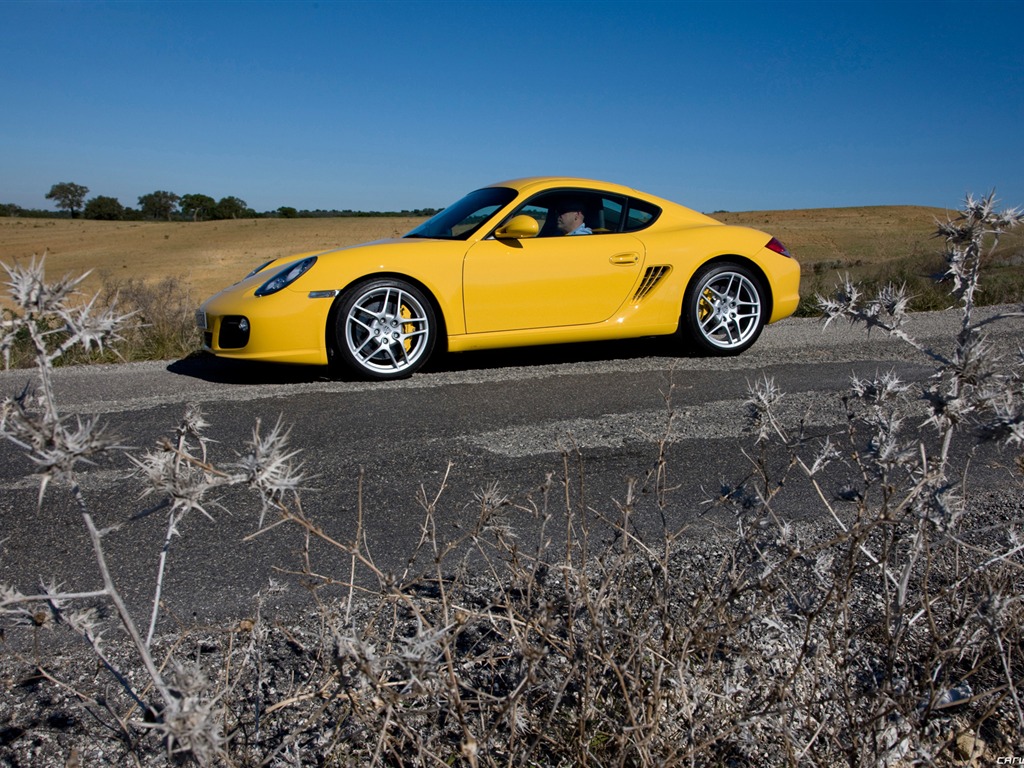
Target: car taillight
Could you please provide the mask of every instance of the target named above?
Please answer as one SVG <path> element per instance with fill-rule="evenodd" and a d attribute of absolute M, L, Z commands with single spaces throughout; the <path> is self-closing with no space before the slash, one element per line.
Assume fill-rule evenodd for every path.
<path fill-rule="evenodd" d="M 781 255 L 792 258 L 792 255 L 782 242 L 780 242 L 776 237 L 772 237 L 765 247 Z"/>

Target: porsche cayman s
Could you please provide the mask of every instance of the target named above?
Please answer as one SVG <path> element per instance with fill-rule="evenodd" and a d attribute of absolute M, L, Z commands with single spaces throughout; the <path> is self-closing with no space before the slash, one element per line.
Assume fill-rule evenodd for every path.
<path fill-rule="evenodd" d="M 305 253 L 270 261 L 204 303 L 197 315 L 207 350 L 221 357 L 303 364 L 339 365 L 366 379 L 397 379 L 416 372 L 436 353 L 560 343 L 675 335 L 681 344 L 703 355 L 735 355 L 754 344 L 764 325 L 791 315 L 797 306 L 800 268 L 785 246 L 771 235 L 749 228 L 726 225 L 686 207 L 616 184 L 562 177 L 539 177 L 502 182 L 475 190 L 401 237 L 327 251 Z"/>

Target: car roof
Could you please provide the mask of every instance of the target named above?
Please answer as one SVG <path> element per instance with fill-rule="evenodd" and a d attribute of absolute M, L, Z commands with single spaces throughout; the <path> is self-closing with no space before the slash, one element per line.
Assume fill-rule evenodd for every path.
<path fill-rule="evenodd" d="M 546 188 L 573 187 L 593 188 L 621 194 L 634 195 L 645 197 L 650 196 L 635 189 L 618 184 L 585 178 L 562 176 L 533 176 L 514 179 L 487 185 L 491 187 L 501 187 L 512 188 L 518 191 L 528 191 Z"/>

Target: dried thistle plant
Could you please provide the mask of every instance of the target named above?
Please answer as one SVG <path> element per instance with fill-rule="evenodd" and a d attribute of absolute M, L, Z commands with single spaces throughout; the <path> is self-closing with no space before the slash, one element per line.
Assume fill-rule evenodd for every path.
<path fill-rule="evenodd" d="M 115 305 L 97 311 L 95 301 L 81 302 L 77 287 L 85 275 L 77 279 L 66 277 L 51 283 L 45 282 L 45 259 L 33 257 L 27 265 L 2 266 L 8 275 L 7 288 L 16 309 L 5 311 L 0 322 L 0 350 L 8 367 L 12 348 L 19 338 L 28 338 L 34 356 L 37 378 L 35 386 L 27 386 L 18 397 L 6 397 L 0 407 L 0 434 L 23 449 L 37 466 L 41 478 L 39 500 L 40 505 L 51 480 L 68 481 L 76 493 L 75 468 L 91 457 L 117 447 L 116 440 L 105 437 L 103 428 L 94 420 L 72 419 L 59 415 L 52 380 L 54 364 L 71 348 L 78 345 L 86 349 L 101 348 L 120 337 L 119 333 L 131 316 L 118 314 Z"/>
<path fill-rule="evenodd" d="M 138 715 L 114 717 L 119 729 L 131 743 L 131 730 L 145 729 L 158 734 L 170 758 L 188 758 L 207 765 L 225 756 L 224 707 L 199 666 L 181 664 L 170 658 L 174 673 L 166 678 L 151 649 L 158 620 L 168 551 L 183 517 L 194 510 L 208 517 L 221 506 L 212 492 L 236 484 L 254 489 L 261 500 L 260 525 L 268 508 L 281 505 L 300 489 L 304 476 L 287 446 L 288 434 L 279 424 L 263 435 L 257 423 L 250 446 L 224 471 L 208 462 L 205 418 L 198 409 L 189 406 L 173 437 L 140 458 L 130 457 L 146 487 L 144 494 L 160 498 L 157 508 L 168 509 L 168 527 L 161 552 L 148 633 L 144 639 L 111 577 L 102 541 L 116 529 L 99 530 L 94 524 L 88 500 L 75 479 L 81 463 L 113 450 L 123 450 L 98 421 L 61 415 L 53 385 L 53 366 L 75 345 L 98 350 L 115 340 L 132 315 L 117 313 L 114 302 L 99 310 L 95 299 L 83 301 L 76 290 L 82 278 L 45 282 L 44 259 L 33 258 L 27 266 L 4 266 L 9 278 L 7 285 L 16 309 L 4 312 L 0 345 L 7 362 L 12 345 L 20 338 L 28 338 L 34 353 L 37 386 L 27 386 L 20 395 L 6 398 L 0 408 L 0 434 L 23 450 L 37 467 L 40 480 L 39 504 L 43 503 L 47 487 L 54 480 L 67 481 L 82 513 L 104 585 L 102 589 L 75 593 L 51 584 L 38 594 L 26 594 L 7 585 L 0 585 L 0 615 L 18 624 L 63 626 L 84 639 L 97 657 L 113 675 Z M 148 683 L 142 687 L 107 653 L 106 622 L 93 607 L 76 608 L 79 603 L 98 600 L 106 602 L 127 634 Z M 151 689 L 156 698 L 149 700 L 144 690 Z"/>

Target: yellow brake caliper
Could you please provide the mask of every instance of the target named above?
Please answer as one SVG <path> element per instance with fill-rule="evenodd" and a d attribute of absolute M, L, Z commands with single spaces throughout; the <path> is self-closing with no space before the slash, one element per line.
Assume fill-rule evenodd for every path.
<path fill-rule="evenodd" d="M 713 303 L 711 289 L 705 289 L 698 304 L 698 319 L 701 323 L 711 314 Z"/>
<path fill-rule="evenodd" d="M 406 336 L 403 341 L 403 345 L 407 353 L 411 351 L 412 344 L 409 335 L 414 331 L 415 327 L 413 323 L 405 323 L 403 326 L 403 330 Z M 406 305 L 402 305 L 400 309 L 400 314 L 403 318 L 408 319 L 412 317 L 412 313 Z"/>

